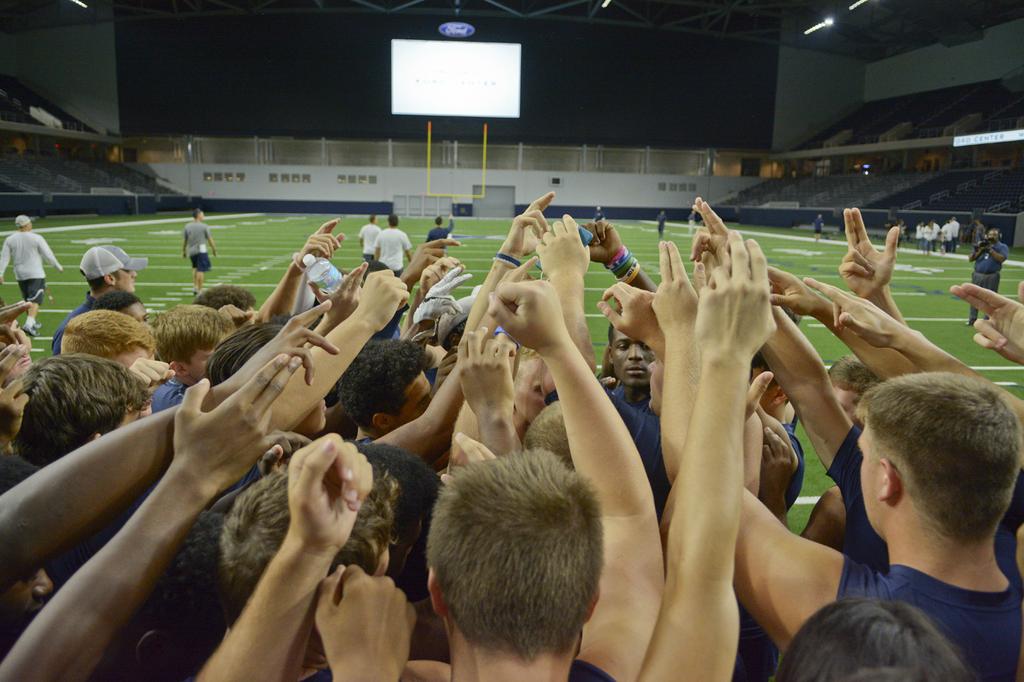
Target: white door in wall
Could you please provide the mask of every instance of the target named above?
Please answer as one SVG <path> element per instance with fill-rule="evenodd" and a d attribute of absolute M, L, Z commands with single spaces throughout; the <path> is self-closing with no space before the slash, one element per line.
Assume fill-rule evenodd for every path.
<path fill-rule="evenodd" d="M 496 217 L 500 218 L 513 217 L 515 213 L 515 186 L 487 186 L 485 196 L 473 199 L 473 216 L 478 217 Z M 477 195 L 483 193 L 480 185 L 474 185 L 472 194 Z"/>
<path fill-rule="evenodd" d="M 404 216 L 408 215 L 408 199 L 407 195 L 395 195 L 393 198 L 393 205 L 392 209 L 393 213 L 399 216 Z"/>
<path fill-rule="evenodd" d="M 431 217 L 440 216 L 446 219 L 451 211 L 452 205 L 452 198 L 420 195 L 393 195 L 393 209 L 396 215 L 412 217 Z"/>

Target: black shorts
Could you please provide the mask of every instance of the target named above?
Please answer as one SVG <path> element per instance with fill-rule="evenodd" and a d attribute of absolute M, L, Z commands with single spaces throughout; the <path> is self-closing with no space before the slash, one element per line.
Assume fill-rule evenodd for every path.
<path fill-rule="evenodd" d="M 46 285 L 45 279 L 28 279 L 26 280 L 19 280 L 18 284 L 24 300 L 33 303 L 41 303 L 44 297 Z"/>
<path fill-rule="evenodd" d="M 206 272 L 210 270 L 212 266 L 207 253 L 198 253 L 190 257 L 193 268 L 200 272 Z"/>

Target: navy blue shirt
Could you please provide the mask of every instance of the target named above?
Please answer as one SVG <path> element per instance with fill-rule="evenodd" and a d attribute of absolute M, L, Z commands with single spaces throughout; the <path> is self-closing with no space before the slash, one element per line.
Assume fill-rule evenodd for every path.
<path fill-rule="evenodd" d="M 823 228 L 823 220 L 821 217 L 817 217 L 813 222 L 814 230 L 820 232 Z"/>
<path fill-rule="evenodd" d="M 991 252 L 996 252 L 1000 254 L 1005 258 L 1009 255 L 1008 246 L 1000 241 L 991 245 L 990 251 L 986 252 L 978 257 L 974 263 L 974 271 L 980 274 L 991 274 L 1001 271 L 1002 263 L 997 261 L 991 256 Z"/>
<path fill-rule="evenodd" d="M 642 409 L 633 406 L 620 395 L 606 389 L 613 405 L 619 413 L 637 448 L 652 490 L 656 512 L 660 521 L 671 488 L 664 465 L 660 436 L 660 418 L 649 410 L 649 405 Z"/>
<path fill-rule="evenodd" d="M 172 378 L 157 388 L 154 392 L 152 398 L 152 412 L 156 413 L 180 404 L 188 387 L 177 381 L 177 379 Z"/>
<path fill-rule="evenodd" d="M 663 229 L 665 225 L 667 218 L 666 214 L 660 213 L 657 218 L 659 229 Z"/>
<path fill-rule="evenodd" d="M 787 510 L 791 508 L 796 502 L 802 489 L 805 475 L 805 456 L 802 445 L 796 435 L 796 420 L 794 422 L 782 425 L 789 437 L 790 443 L 798 459 L 798 466 L 792 477 L 785 494 L 785 501 Z"/>
<path fill-rule="evenodd" d="M 843 552 L 848 558 L 873 570 L 883 572 L 888 570 L 889 562 L 886 542 L 875 532 L 868 519 L 863 498 L 860 479 L 860 469 L 863 456 L 857 441 L 862 431 L 854 425 L 840 447 L 827 473 L 840 488 L 847 513 Z M 1015 533 L 1024 518 L 1024 473 L 1019 471 L 1009 509 L 997 528 L 994 543 L 996 560 L 1004 574 L 1017 590 L 1021 590 L 1021 578 L 1015 562 L 1016 544 Z"/>
<path fill-rule="evenodd" d="M 425 241 L 427 242 L 446 238 L 450 235 L 451 228 L 433 227 L 428 233 Z"/>
<path fill-rule="evenodd" d="M 631 407 L 648 413 L 653 414 L 650 408 L 650 397 L 639 401 L 633 402 L 628 401 L 625 397 L 625 387 L 620 385 L 613 389 L 609 392 L 612 397 L 613 395 L 615 400 L 620 400 Z"/>
<path fill-rule="evenodd" d="M 884 575 L 846 558 L 837 597 L 867 597 L 900 601 L 914 605 L 926 613 L 953 643 L 959 647 L 969 664 L 983 680 L 1010 682 L 1015 679 L 1021 641 L 1021 589 L 1012 585 L 1005 591 L 993 593 L 967 590 L 947 584 L 909 567 L 894 564 Z"/>
<path fill-rule="evenodd" d="M 95 305 L 96 299 L 91 296 L 91 294 L 87 293 L 85 301 L 67 315 L 54 332 L 51 344 L 52 355 L 59 355 L 61 352 L 61 347 L 62 339 L 65 328 L 71 319 L 86 312 L 91 311 Z"/>

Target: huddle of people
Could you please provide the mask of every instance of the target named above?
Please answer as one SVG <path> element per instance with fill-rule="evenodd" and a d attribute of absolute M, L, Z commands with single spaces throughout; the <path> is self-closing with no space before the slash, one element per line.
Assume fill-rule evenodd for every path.
<path fill-rule="evenodd" d="M 399 267 L 364 262 L 328 292 L 306 282 L 303 256 L 330 259 L 343 247 L 334 219 L 309 236 L 262 305 L 246 289 L 223 285 L 206 289 L 194 302 L 151 316 L 132 291 L 147 262 L 110 245 L 89 248 L 79 265 L 90 292 L 53 338 L 55 356 L 33 363 L 17 320 L 29 303 L 0 307 L 0 546 L 0 680 L 569 680 L 577 682 L 620 680 L 1013 680 L 1022 648 L 1021 574 L 1015 556 L 1024 510 L 1020 427 L 1024 403 L 906 326 L 891 292 L 899 227 L 876 249 L 856 208 L 843 212 L 849 249 L 838 266 L 845 289 L 771 268 L 758 244 L 729 229 L 704 200 L 694 202 L 703 223 L 685 257 L 673 242 L 659 242 L 657 273 L 641 264 L 612 224 L 602 219 L 584 226 L 595 237 L 586 247 L 572 217 L 548 218 L 549 192 L 515 217 L 482 282 L 469 282 L 451 236 L 400 247 Z M 1024 365 L 1024 304 L 966 282 L 950 291 L 988 316 L 976 323 L 976 343 Z M 799 536 L 785 524 L 802 486 L 808 443 L 834 480 Z M 586 321 L 584 277 L 594 263 L 608 275 L 599 310 L 610 323 L 600 372 Z M 799 326 L 805 316 L 827 327 L 851 352 L 828 369 Z M 387 230 L 360 238 L 378 252 Z M 935 429 L 935 414 L 957 415 L 947 428 Z"/>
<path fill-rule="evenodd" d="M 929 255 L 933 252 L 941 249 L 941 253 L 955 253 L 961 240 L 961 225 L 955 216 L 951 216 L 941 227 L 933 220 L 919 222 L 916 227 L 915 236 L 920 252 Z"/>

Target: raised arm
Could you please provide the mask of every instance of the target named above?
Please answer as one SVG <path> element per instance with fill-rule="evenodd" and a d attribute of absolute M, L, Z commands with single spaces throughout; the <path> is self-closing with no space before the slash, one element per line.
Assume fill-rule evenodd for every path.
<path fill-rule="evenodd" d="M 574 343 L 592 371 L 596 368 L 592 342 L 584 311 L 584 280 L 589 264 L 588 251 L 580 239 L 576 222 L 570 215 L 564 215 L 562 221 L 556 221 L 544 235 L 537 249 L 542 268 L 556 291 L 565 324 Z"/>
<path fill-rule="evenodd" d="M 560 396 L 571 453 L 576 470 L 590 481 L 597 492 L 602 508 L 605 562 L 600 585 L 600 599 L 584 631 L 578 658 L 598 666 L 616 679 L 634 679 L 638 676 L 660 603 L 663 584 L 663 569 L 658 528 L 651 491 L 634 443 L 607 396 L 573 342 L 564 322 L 554 287 L 546 281 L 501 284 L 491 302 L 490 314 L 514 337 L 541 355 L 551 372 Z"/>
<path fill-rule="evenodd" d="M 301 361 L 281 355 L 261 370 L 244 388 L 212 411 L 204 414 L 200 409 L 210 385 L 205 379 L 189 389 L 175 416 L 174 459 L 157 486 L 120 532 L 77 572 L 27 629 L 0 667 L 0 679 L 86 680 L 116 634 L 145 600 L 200 513 L 216 494 L 240 478 L 271 445 L 267 436 L 272 405 Z"/>
<path fill-rule="evenodd" d="M 267 322 L 277 315 L 285 315 L 291 313 L 303 279 L 302 258 L 308 253 L 316 257 L 330 259 L 342 243 L 332 233 L 338 222 L 337 218 L 322 224 L 315 233 L 309 237 L 301 250 L 290 262 L 277 285 L 260 308 L 257 317 L 257 322 Z"/>
<path fill-rule="evenodd" d="M 654 292 L 657 286 L 640 264 L 638 259 L 626 248 L 620 236 L 614 226 L 606 221 L 600 221 L 596 223 L 589 223 L 585 226 L 594 233 L 594 239 L 589 246 L 590 260 L 601 264 L 617 279 L 628 285 L 645 291 Z"/>
<path fill-rule="evenodd" d="M 693 413 L 681 409 L 666 396 L 663 407 L 662 449 L 679 452 L 681 467 L 672 491 L 675 501 L 668 532 L 666 590 L 642 676 L 649 679 L 669 679 L 682 670 L 695 680 L 731 680 L 739 635 L 739 617 L 733 589 L 733 568 L 744 481 L 743 458 L 749 367 L 751 359 L 773 330 L 764 254 L 753 240 L 744 245 L 737 232 L 730 233 L 730 259 L 710 274 L 715 286 L 703 288 L 696 323 L 696 341 L 702 349 L 700 381 Z M 677 298 L 662 297 L 657 306 L 667 339 L 665 386 L 682 381 L 687 357 L 684 349 L 680 363 L 679 332 L 689 327 L 691 300 L 688 292 Z M 669 268 L 663 271 L 663 285 L 687 276 L 674 244 L 662 243 L 662 253 L 668 252 Z M 691 422 L 682 442 L 670 423 Z"/>
<path fill-rule="evenodd" d="M 852 424 L 837 400 L 824 365 L 817 353 L 797 326 L 778 308 L 773 308 L 777 330 L 764 346 L 763 353 L 777 381 L 792 402 L 824 467 L 829 468 L 836 453 L 850 431 Z"/>
<path fill-rule="evenodd" d="M 873 246 L 868 235 L 859 208 L 844 209 L 844 221 L 848 247 L 848 251 L 838 271 L 850 289 L 860 297 L 872 302 L 902 324 L 906 324 L 891 294 L 890 285 L 896 261 L 899 236 L 899 227 L 892 227 L 887 233 L 883 251 L 879 251 Z"/>
<path fill-rule="evenodd" d="M 28 573 L 37 569 L 49 558 L 69 548 L 103 528 L 150 486 L 166 469 L 173 453 L 172 437 L 176 408 L 172 408 L 112 431 L 52 463 L 0 497 L 0 590 L 4 590 Z M 330 352 L 335 350 L 329 343 L 303 326 L 303 319 L 296 318 L 229 380 L 213 388 L 206 397 L 205 407 L 212 408 L 236 392 L 268 362 L 281 353 L 301 358 L 308 372 L 314 372 L 307 343 L 321 344 Z M 306 314 L 315 317 L 320 311 L 316 310 Z"/>
<path fill-rule="evenodd" d="M 313 623 L 318 585 L 326 576 L 335 557 L 350 535 L 362 502 L 372 489 L 373 469 L 352 443 L 344 443 L 338 435 L 332 433 L 295 452 L 289 463 L 288 484 L 289 527 L 281 547 L 269 564 L 238 620 L 198 676 L 199 681 L 213 680 L 218 682 L 297 679 Z M 342 680 L 344 671 L 336 669 L 335 675 Z"/>

